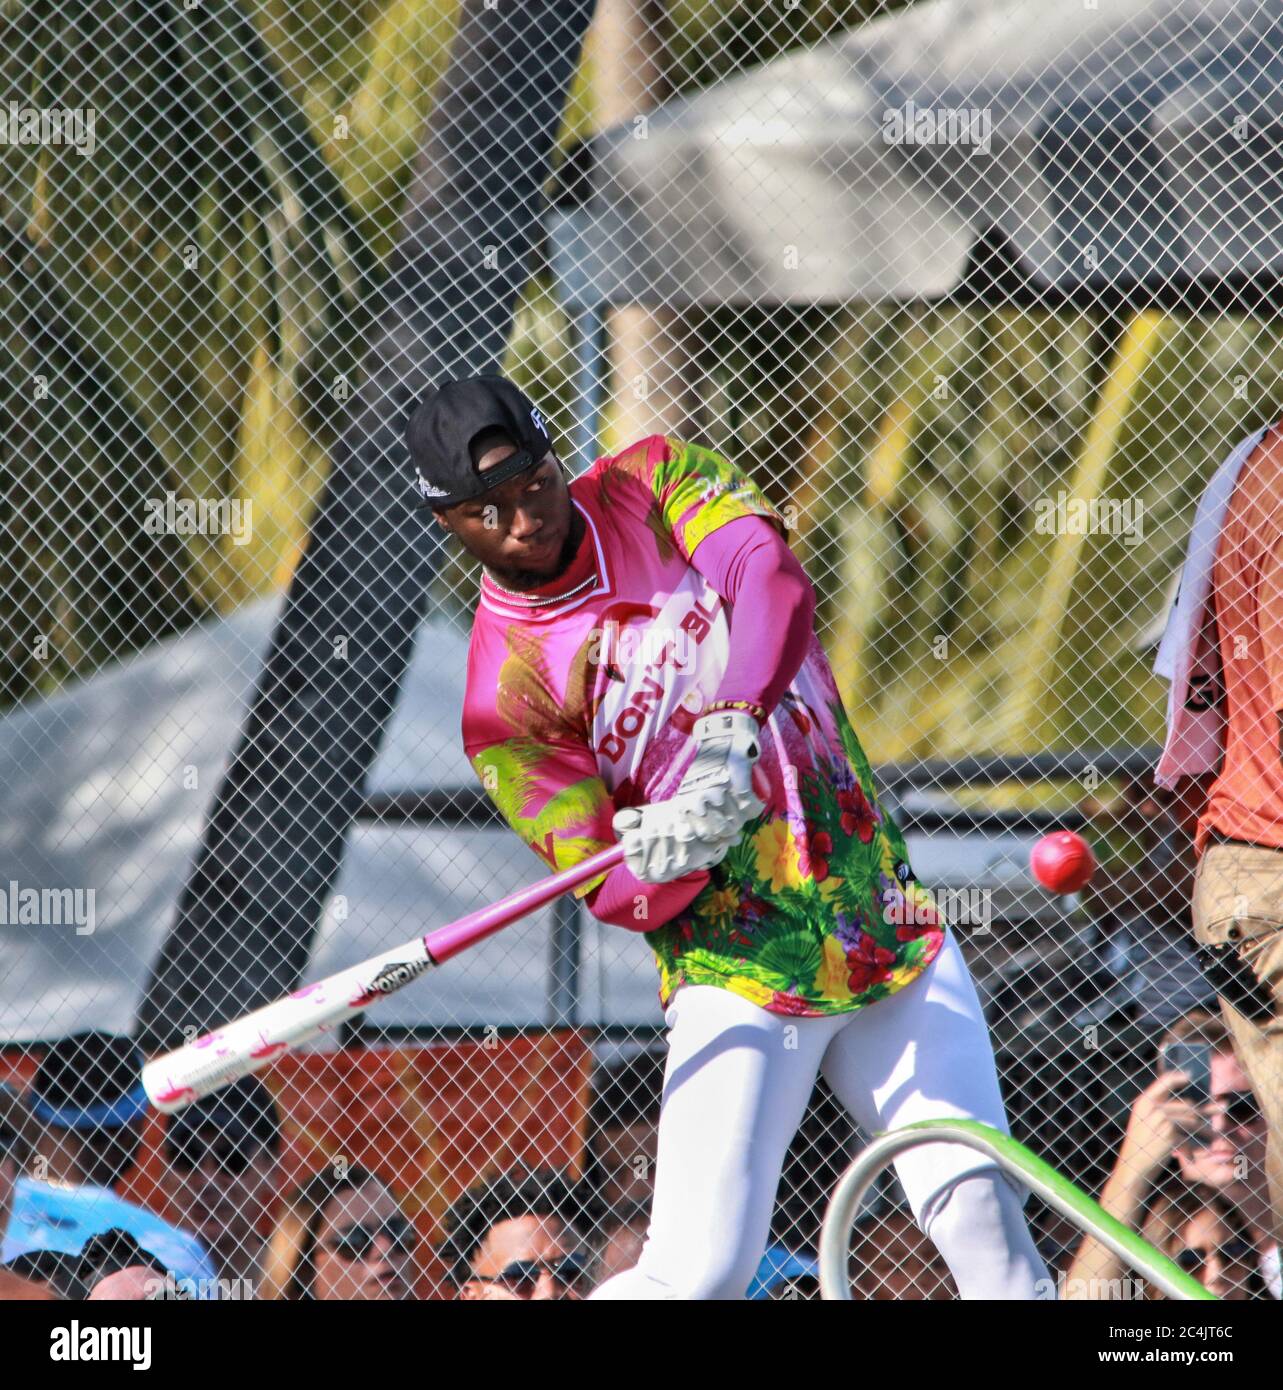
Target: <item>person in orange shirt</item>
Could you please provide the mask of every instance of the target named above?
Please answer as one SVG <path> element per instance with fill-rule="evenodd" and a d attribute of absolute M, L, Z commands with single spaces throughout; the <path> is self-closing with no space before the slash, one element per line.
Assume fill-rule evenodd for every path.
<path fill-rule="evenodd" d="M 1205 970 L 1216 987 L 1239 1060 L 1268 1122 L 1267 1170 L 1276 1237 L 1283 1241 L 1283 422 L 1270 429 L 1243 465 L 1230 500 L 1216 549 L 1212 586 L 1223 679 L 1226 752 L 1197 823 L 1195 846 L 1198 863 L 1193 889 L 1192 918 Z"/>

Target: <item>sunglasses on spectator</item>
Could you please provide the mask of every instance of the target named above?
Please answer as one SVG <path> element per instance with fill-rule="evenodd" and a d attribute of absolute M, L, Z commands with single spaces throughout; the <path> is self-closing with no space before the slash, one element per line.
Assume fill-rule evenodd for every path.
<path fill-rule="evenodd" d="M 174 1166 L 187 1170 L 194 1170 L 211 1158 L 219 1170 L 234 1176 L 241 1175 L 257 1155 L 260 1146 L 215 1143 L 211 1144 L 191 1143 L 170 1149 L 169 1156 Z"/>
<path fill-rule="evenodd" d="M 1248 1261 L 1253 1251 L 1251 1244 L 1241 1238 L 1235 1237 L 1226 1242 L 1215 1251 L 1223 1265 L 1244 1263 Z M 1176 1263 L 1186 1273 L 1196 1277 L 1203 1271 L 1210 1252 L 1201 1249 L 1189 1247 L 1181 1250 L 1174 1257 Z"/>
<path fill-rule="evenodd" d="M 529 1260 L 520 1260 L 510 1263 L 495 1277 L 476 1276 L 482 1282 L 502 1285 L 510 1292 L 520 1298 L 530 1298 L 536 1290 L 541 1275 L 546 1273 L 556 1282 L 567 1288 L 577 1287 L 585 1278 L 588 1272 L 588 1261 L 583 1255 L 569 1254 L 551 1263 Z"/>
<path fill-rule="evenodd" d="M 1222 1107 L 1227 1123 L 1231 1126 L 1245 1127 L 1254 1124 L 1263 1117 L 1254 1092 L 1247 1090 L 1223 1093 L 1214 1098 L 1216 1103 Z"/>
<path fill-rule="evenodd" d="M 379 1236 L 387 1238 L 394 1253 L 409 1254 L 416 1248 L 418 1237 L 411 1221 L 403 1216 L 394 1216 L 381 1223 L 371 1225 L 357 1224 L 338 1231 L 323 1244 L 327 1249 L 349 1261 L 360 1261 L 369 1257 Z"/>

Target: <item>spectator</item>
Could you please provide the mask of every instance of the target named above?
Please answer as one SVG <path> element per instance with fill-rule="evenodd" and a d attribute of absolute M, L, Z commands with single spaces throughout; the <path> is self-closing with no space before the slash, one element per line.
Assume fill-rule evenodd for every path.
<path fill-rule="evenodd" d="M 770 1301 L 819 1301 L 821 1297 L 819 1276 L 800 1270 L 772 1283 L 764 1297 Z"/>
<path fill-rule="evenodd" d="M 246 1077 L 192 1104 L 168 1121 L 163 1148 L 167 1162 L 162 1181 L 172 1215 L 181 1226 L 197 1233 L 214 1259 L 224 1298 L 244 1289 L 247 1298 L 260 1281 L 267 1243 L 263 1228 L 273 1203 L 279 1179 L 281 1135 L 274 1098 L 257 1077 Z"/>
<path fill-rule="evenodd" d="M 948 1268 L 932 1242 L 918 1227 L 910 1213 L 900 1208 L 893 1208 L 880 1216 L 870 1215 L 857 1225 L 852 1250 L 854 1270 L 853 1293 L 854 1298 L 875 1301 L 947 1301 L 956 1297 Z"/>
<path fill-rule="evenodd" d="M 652 1192 L 664 1067 L 663 1057 L 651 1052 L 642 1052 L 632 1057 L 612 1061 L 596 1069 L 593 1078 L 593 1091 L 589 1119 L 589 1157 L 585 1184 L 602 1208 L 611 1208 L 622 1202 L 648 1202 Z"/>
<path fill-rule="evenodd" d="M 1256 1251 L 1255 1260 L 1263 1286 L 1276 1298 L 1280 1296 L 1278 1249 L 1273 1239 L 1265 1165 L 1265 1125 L 1247 1079 L 1237 1061 L 1228 1031 L 1220 1019 L 1196 1010 L 1171 1029 L 1161 1042 L 1158 1054 L 1171 1042 L 1205 1041 L 1211 1048 L 1210 1102 L 1198 1107 L 1180 1093 L 1188 1078 L 1180 1072 L 1161 1071 L 1134 1101 L 1120 1151 L 1099 1199 L 1104 1209 L 1133 1230 L 1141 1228 L 1156 1190 L 1166 1178 L 1178 1178 L 1184 1187 L 1217 1192 L 1236 1210 Z M 1115 1256 L 1091 1237 L 1084 1237 L 1070 1270 L 1066 1295 L 1071 1298 L 1102 1296 L 1130 1273 Z"/>
<path fill-rule="evenodd" d="M 791 1251 L 816 1251 L 820 1236 L 820 1229 L 830 1194 L 834 1191 L 854 1153 L 858 1152 L 868 1141 L 855 1125 L 853 1119 L 821 1075 L 817 1082 L 802 1120 L 786 1152 L 770 1226 L 770 1236 L 764 1260 L 771 1258 L 771 1250 L 781 1247 Z M 884 1179 L 889 1184 L 896 1182 L 892 1173 Z"/>
<path fill-rule="evenodd" d="M 1154 779 L 1162 786 L 1179 789 L 1215 772 L 1195 832 L 1197 868 L 1192 897 L 1192 924 L 1204 966 L 1215 987 L 1236 1052 L 1265 1115 L 1269 1132 L 1267 1162 L 1274 1240 L 1283 1242 L 1283 919 L 1278 911 L 1283 882 L 1283 521 L 1283 422 L 1275 422 L 1241 440 L 1210 481 L 1196 510 L 1178 592 L 1154 670 L 1170 681 L 1168 731 Z"/>
<path fill-rule="evenodd" d="M 114 1228 L 90 1238 L 81 1252 L 74 1274 L 80 1290 L 75 1296 L 90 1301 L 143 1301 L 178 1294 L 163 1265 L 126 1230 Z"/>
<path fill-rule="evenodd" d="M 74 1187 L 109 1187 L 120 1181 L 133 1162 L 139 1145 L 148 1102 L 139 1077 L 144 1057 L 129 1039 L 100 1032 L 86 1032 L 53 1042 L 42 1058 L 27 1096 L 36 1121 L 33 1172 L 42 1181 Z"/>
<path fill-rule="evenodd" d="M 25 1278 L 5 1267 L 0 1267 L 0 1301 L 52 1301 L 57 1297 L 44 1283 Z"/>
<path fill-rule="evenodd" d="M 379 1178 L 358 1166 L 341 1170 L 328 1166 L 288 1196 L 271 1239 L 265 1268 L 264 1297 L 275 1300 L 407 1300 L 415 1297 L 417 1232 L 393 1193 Z"/>
<path fill-rule="evenodd" d="M 17 1180 L 1 1258 L 7 1262 L 24 1253 L 43 1249 L 77 1254 L 91 1237 L 112 1228 L 124 1228 L 179 1278 L 211 1284 L 214 1270 L 199 1240 L 113 1192 L 136 1157 L 147 1100 L 139 1078 L 143 1059 L 140 1050 L 128 1039 L 101 1032 L 86 1032 L 53 1042 L 41 1060 L 27 1096 L 34 1123 L 30 1174 Z"/>
<path fill-rule="evenodd" d="M 1190 1187 L 1182 1183 L 1161 1191 L 1152 1203 L 1141 1230 L 1142 1236 L 1199 1282 L 1210 1293 L 1229 1301 L 1268 1297 L 1256 1263 L 1255 1247 L 1240 1212 L 1219 1192 L 1206 1187 Z M 1146 1299 L 1161 1299 L 1166 1296 L 1151 1283 L 1145 1289 Z"/>
<path fill-rule="evenodd" d="M 817 1260 L 810 1256 L 794 1252 L 779 1244 L 770 1244 L 765 1250 L 762 1262 L 745 1295 L 748 1301 L 772 1301 L 813 1300 L 818 1298 L 819 1273 Z"/>
<path fill-rule="evenodd" d="M 446 1237 L 438 1250 L 462 1299 L 502 1301 L 521 1300 L 583 1299 L 589 1286 L 590 1261 L 574 1225 L 582 1213 L 574 1186 L 564 1175 L 552 1169 L 501 1175 L 468 1189 L 454 1204 L 446 1216 Z"/>
<path fill-rule="evenodd" d="M 1068 1278 L 1068 1272 L 1082 1239 L 1082 1231 L 1077 1222 L 1051 1209 L 1038 1204 L 1034 1221 L 1037 1245 L 1048 1269 L 1049 1276 L 1059 1280 Z"/>
<path fill-rule="evenodd" d="M 602 1283 L 614 1274 L 634 1267 L 641 1253 L 649 1223 L 649 1207 L 646 1202 L 622 1202 L 595 1221 L 597 1256 L 593 1271 L 593 1284 Z M 774 1243 L 767 1247 L 758 1270 L 746 1293 L 747 1300 L 818 1297 L 818 1267 L 814 1258 L 791 1250 L 782 1244 Z"/>
<path fill-rule="evenodd" d="M 27 1164 L 28 1114 L 17 1093 L 9 1086 L 0 1084 L 0 1232 L 7 1229 L 14 1187 Z M 0 1301 L 46 1301 L 59 1297 L 49 1285 L 47 1273 L 31 1267 L 32 1256 L 23 1256 L 0 1268 Z"/>
<path fill-rule="evenodd" d="M 164 1288 L 166 1284 L 166 1273 L 151 1265 L 132 1265 L 116 1271 L 105 1273 L 85 1296 L 85 1301 L 148 1301 L 164 1295 L 155 1292 L 158 1287 Z"/>
<path fill-rule="evenodd" d="M 20 1255 L 0 1268 L 10 1274 L 44 1288 L 51 1297 L 63 1299 L 83 1296 L 76 1274 L 80 1252 L 74 1254 L 45 1250 L 39 1250 Z"/>
<path fill-rule="evenodd" d="M 598 1256 L 594 1272 L 594 1283 L 601 1283 L 615 1274 L 634 1267 L 641 1253 L 649 1223 L 649 1205 L 644 1202 L 631 1201 L 621 1203 L 609 1210 L 594 1223 Z"/>
<path fill-rule="evenodd" d="M 44 1250 L 23 1254 L 0 1270 L 0 1275 L 15 1278 L 38 1292 L 24 1296 L 74 1300 L 138 1300 L 163 1297 L 190 1297 L 179 1288 L 157 1259 L 123 1229 L 115 1228 L 91 1237 L 82 1249 L 74 1254 Z"/>
<path fill-rule="evenodd" d="M 1211 1104 L 1204 1108 L 1204 1125 L 1174 1150 L 1182 1178 L 1189 1184 L 1202 1184 L 1222 1194 L 1243 1219 L 1256 1253 L 1256 1265 L 1265 1288 L 1274 1299 L 1283 1298 L 1279 1247 L 1274 1238 L 1267 1165 L 1267 1127 L 1260 1105 L 1235 1051 L 1231 1035 L 1220 1017 L 1195 1013 L 1172 1029 L 1163 1041 L 1203 1040 L 1212 1048 L 1210 1086 Z"/>

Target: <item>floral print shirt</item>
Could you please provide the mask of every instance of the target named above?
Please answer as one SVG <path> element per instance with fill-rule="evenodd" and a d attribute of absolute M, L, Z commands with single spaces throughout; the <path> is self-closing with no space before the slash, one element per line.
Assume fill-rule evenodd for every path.
<path fill-rule="evenodd" d="M 713 450 L 655 435 L 595 464 L 569 487 L 587 525 L 564 598 L 532 608 L 515 603 L 484 578 L 472 635 L 463 723 L 464 748 L 488 792 L 514 830 L 554 869 L 566 868 L 614 842 L 614 810 L 672 796 L 694 755 L 692 725 L 715 695 L 727 662 L 731 624 L 770 618 L 745 612 L 737 616 L 690 560 L 701 540 L 739 516 L 781 520 L 747 474 Z M 688 907 L 646 932 L 659 966 L 661 1006 L 683 982 L 724 987 L 776 1013 L 818 1016 L 850 1011 L 891 995 L 917 977 L 938 953 L 944 936 L 929 895 L 914 882 L 901 832 L 879 804 L 870 766 L 845 713 L 825 654 L 813 633 L 802 665 L 764 727 L 759 767 L 770 789 L 764 813 L 752 822 Z"/>

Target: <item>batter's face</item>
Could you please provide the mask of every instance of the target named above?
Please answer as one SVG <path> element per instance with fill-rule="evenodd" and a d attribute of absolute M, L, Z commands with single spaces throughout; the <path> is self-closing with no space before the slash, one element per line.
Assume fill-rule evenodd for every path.
<path fill-rule="evenodd" d="M 551 453 L 538 464 L 474 499 L 434 514 L 439 526 L 456 536 L 466 551 L 480 561 L 502 586 L 518 590 L 536 587 L 558 577 L 571 562 L 582 530 L 558 461 Z M 483 474 L 518 451 L 510 444 L 498 444 L 478 461 L 478 472 Z"/>

